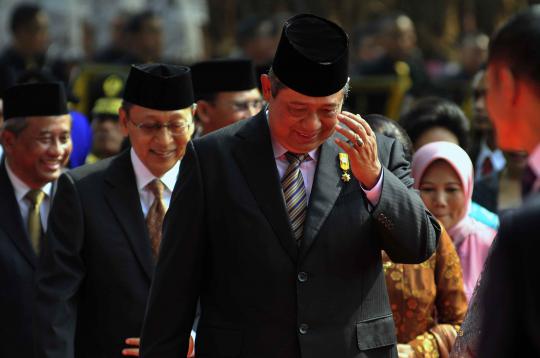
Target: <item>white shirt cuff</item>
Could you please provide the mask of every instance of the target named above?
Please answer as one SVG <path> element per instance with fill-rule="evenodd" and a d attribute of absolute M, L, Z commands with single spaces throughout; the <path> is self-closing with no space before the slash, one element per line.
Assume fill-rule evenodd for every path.
<path fill-rule="evenodd" d="M 370 209 L 371 209 L 376 206 L 379 202 L 382 191 L 383 178 L 384 174 L 383 176 L 384 171 L 382 170 L 381 169 L 381 173 L 377 182 L 374 187 L 369 190 L 365 189 L 361 184 L 361 187 L 364 192 L 365 193 L 368 200 L 371 205 Z"/>

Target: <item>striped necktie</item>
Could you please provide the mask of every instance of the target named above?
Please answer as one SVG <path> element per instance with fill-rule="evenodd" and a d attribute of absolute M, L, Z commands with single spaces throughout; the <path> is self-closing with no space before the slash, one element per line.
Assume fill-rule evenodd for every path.
<path fill-rule="evenodd" d="M 290 164 L 289 165 L 281 181 L 285 201 L 288 213 L 293 236 L 298 246 L 300 246 L 303 235 L 303 227 L 306 215 L 307 199 L 303 177 L 300 168 L 301 163 L 306 160 L 310 160 L 308 154 L 298 154 L 287 152 L 285 155 Z"/>
<path fill-rule="evenodd" d="M 146 187 L 154 195 L 154 200 L 147 213 L 146 222 L 149 234 L 152 253 L 154 258 L 157 259 L 162 235 L 162 226 L 166 210 L 162 199 L 163 197 L 164 186 L 160 179 L 153 179 Z"/>
<path fill-rule="evenodd" d="M 39 189 L 34 189 L 28 191 L 25 197 L 30 204 L 27 221 L 27 226 L 29 238 L 35 253 L 39 256 L 40 250 L 41 240 L 43 232 L 42 228 L 40 211 L 40 207 L 45 195 L 45 193 Z"/>

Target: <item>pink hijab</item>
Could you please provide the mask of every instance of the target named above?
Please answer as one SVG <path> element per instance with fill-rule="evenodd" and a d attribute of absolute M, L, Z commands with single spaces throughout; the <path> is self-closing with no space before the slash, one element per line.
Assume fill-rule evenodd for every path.
<path fill-rule="evenodd" d="M 419 189 L 422 177 L 429 166 L 436 160 L 444 160 L 452 167 L 460 179 L 465 198 L 464 204 L 467 209 L 457 223 L 451 227 L 446 228 L 453 241 L 461 261 L 465 290 L 468 298 L 470 299 L 477 281 L 482 271 L 485 260 L 488 256 L 489 248 L 496 234 L 496 231 L 470 217 L 469 212 L 472 200 L 474 175 L 472 163 L 467 153 L 455 143 L 439 141 L 430 143 L 423 146 L 414 154 L 412 162 L 412 175 L 415 181 L 414 188 Z"/>

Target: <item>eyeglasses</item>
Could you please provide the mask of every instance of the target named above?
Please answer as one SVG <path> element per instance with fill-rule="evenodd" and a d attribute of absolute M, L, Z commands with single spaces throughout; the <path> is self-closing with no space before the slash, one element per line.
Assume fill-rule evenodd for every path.
<path fill-rule="evenodd" d="M 251 108 L 255 109 L 257 111 L 261 110 L 265 102 L 263 99 L 255 99 L 257 100 L 243 101 L 235 101 L 231 102 L 231 104 L 234 110 L 238 112 L 243 111 L 247 111 Z"/>
<path fill-rule="evenodd" d="M 151 122 L 146 122 L 136 123 L 130 120 L 131 123 L 145 134 L 149 136 L 153 136 L 160 132 L 162 128 L 166 128 L 172 136 L 180 136 L 186 134 L 188 130 L 193 123 L 192 122 L 178 121 L 173 121 L 165 123 Z"/>

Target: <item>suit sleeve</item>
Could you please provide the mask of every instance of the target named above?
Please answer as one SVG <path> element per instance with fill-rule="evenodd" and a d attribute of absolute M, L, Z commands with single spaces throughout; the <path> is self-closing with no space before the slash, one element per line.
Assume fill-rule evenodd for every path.
<path fill-rule="evenodd" d="M 524 262 L 517 242 L 523 239 L 520 232 L 514 228 L 513 214 L 508 214 L 501 223 L 499 234 L 493 245 L 492 250 L 485 265 L 482 281 L 483 288 L 480 292 L 481 317 L 482 321 L 481 326 L 478 353 L 478 357 L 487 357 L 494 358 L 515 356 L 516 350 L 516 345 L 526 334 L 526 330 L 520 329 L 524 327 L 523 315 L 530 314 L 525 300 L 528 283 L 521 280 L 528 273 L 520 270 L 523 266 Z M 535 279 L 530 281 L 536 286 Z M 525 237 L 530 240 L 533 237 Z"/>
<path fill-rule="evenodd" d="M 34 311 L 34 329 L 36 358 L 74 357 L 74 341 L 77 318 L 77 309 L 79 288 L 85 276 L 85 268 L 82 256 L 82 250 L 84 238 L 84 223 L 81 203 L 75 185 L 69 174 L 65 174 L 60 177 L 50 213 L 45 242 L 41 255 L 36 274 L 36 295 Z"/>
<path fill-rule="evenodd" d="M 440 234 L 440 227 L 435 218 L 428 212 L 416 190 L 412 189 L 413 183 L 409 162 L 405 159 L 402 146 L 397 141 L 387 142 L 379 141 L 383 158 L 380 159 L 383 164 L 384 177 L 380 199 L 378 204 L 371 213 L 379 233 L 382 249 L 386 251 L 393 262 L 400 263 L 419 263 L 428 259 L 435 251 Z"/>
<path fill-rule="evenodd" d="M 188 350 L 188 343 L 196 311 L 202 277 L 203 263 L 203 255 L 205 244 L 204 205 L 205 200 L 201 172 L 196 151 L 191 141 L 183 160 L 171 203 L 165 219 L 163 236 L 158 263 L 155 271 L 141 337 L 141 356 L 145 358 L 175 358 L 185 356 Z"/>

